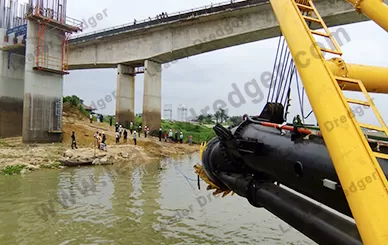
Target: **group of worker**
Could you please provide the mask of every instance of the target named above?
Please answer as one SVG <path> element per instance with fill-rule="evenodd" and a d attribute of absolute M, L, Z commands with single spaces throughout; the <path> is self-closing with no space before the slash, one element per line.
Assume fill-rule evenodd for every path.
<path fill-rule="evenodd" d="M 115 125 L 116 131 L 116 143 L 117 145 L 120 141 L 120 139 L 123 135 L 124 143 L 128 143 L 127 142 L 128 133 L 126 128 L 123 128 L 121 124 L 119 125 L 117 121 Z M 140 137 L 141 135 L 142 128 L 139 124 L 138 129 L 138 131 L 135 130 L 135 127 L 133 122 L 131 121 L 129 126 L 130 134 L 134 135 L 133 136 L 133 140 L 135 145 L 137 144 L 137 137 Z M 149 134 L 150 130 L 150 128 L 146 126 L 144 126 L 144 127 L 144 136 L 146 139 Z"/>
<path fill-rule="evenodd" d="M 97 145 L 97 149 L 98 149 L 102 150 L 107 151 L 106 140 L 107 139 L 105 133 L 106 132 L 99 133 L 99 131 L 96 131 L 95 135 L 94 133 L 94 138 Z"/>
<path fill-rule="evenodd" d="M 159 136 L 159 141 L 163 141 L 162 140 L 163 135 L 165 142 L 173 142 L 177 143 L 178 142 L 183 143 L 183 132 L 178 133 L 178 131 L 173 131 L 171 128 L 168 132 L 163 132 L 162 128 L 160 128 L 158 138 Z M 116 144 L 120 144 L 120 140 L 123 136 L 123 142 L 127 144 L 128 134 L 127 129 L 117 122 L 115 124 L 115 134 Z M 97 143 L 97 149 L 106 151 L 107 149 L 106 140 L 106 136 L 105 132 L 100 133 L 97 131 L 94 135 L 95 142 Z M 129 125 L 129 130 L 131 135 L 133 135 L 133 139 L 134 145 L 137 145 L 137 137 L 141 137 L 142 126 L 138 125 L 138 131 L 135 130 L 135 124 L 131 121 Z M 72 140 L 72 146 L 71 144 L 72 149 L 78 149 L 76 142 L 75 136 L 75 132 L 73 131 L 71 136 Z M 146 139 L 150 132 L 150 128 L 144 125 L 144 136 Z M 113 117 L 110 117 L 109 119 L 111 127 L 112 125 Z M 189 144 L 192 144 L 192 136 L 189 136 Z"/>

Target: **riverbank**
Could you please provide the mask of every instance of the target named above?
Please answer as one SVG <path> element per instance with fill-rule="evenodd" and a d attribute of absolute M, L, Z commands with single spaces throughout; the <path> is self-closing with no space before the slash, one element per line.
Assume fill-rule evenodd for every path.
<path fill-rule="evenodd" d="M 127 144 L 109 145 L 107 152 L 89 147 L 84 144 L 80 144 L 78 149 L 71 150 L 71 144 L 65 140 L 63 143 L 49 144 L 39 144 L 23 145 L 21 141 L 21 137 L 17 138 L 8 138 L 0 141 L 0 168 L 3 174 L 25 173 L 43 168 L 48 169 L 63 168 L 63 161 L 80 162 L 92 161 L 97 158 L 101 160 L 93 163 L 96 164 L 112 164 L 118 162 L 126 162 L 130 161 L 145 162 L 163 158 L 182 156 L 190 154 L 195 152 L 199 149 L 198 145 L 179 144 L 159 142 L 157 138 L 151 137 L 138 139 L 138 145 L 134 146 L 131 140 Z"/>
<path fill-rule="evenodd" d="M 82 113 L 75 108 L 69 107 L 65 103 L 63 117 L 63 142 L 52 144 L 36 144 L 22 145 L 22 137 L 0 139 L 0 171 L 4 174 L 23 173 L 43 168 L 62 168 L 62 162 L 66 161 L 75 162 L 81 162 L 92 161 L 97 158 L 103 161 L 94 161 L 95 164 L 110 164 L 122 161 L 126 162 L 134 160 L 144 162 L 169 157 L 169 158 L 186 155 L 199 151 L 199 146 L 186 144 L 172 143 L 161 141 L 156 137 L 150 137 L 145 138 L 144 134 L 138 137 L 136 147 L 133 143 L 132 136 L 129 135 L 127 143 L 121 142 L 116 145 L 115 140 L 115 128 L 106 123 L 90 122 Z M 107 139 L 107 152 L 95 149 L 94 132 L 105 132 Z M 75 132 L 78 149 L 71 150 L 71 134 L 73 130 Z"/>

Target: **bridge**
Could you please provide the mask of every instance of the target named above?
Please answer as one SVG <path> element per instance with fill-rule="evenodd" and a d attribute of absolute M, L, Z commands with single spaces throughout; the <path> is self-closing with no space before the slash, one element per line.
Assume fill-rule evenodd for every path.
<path fill-rule="evenodd" d="M 127 126 L 134 117 L 134 93 L 135 75 L 144 72 L 143 123 L 153 129 L 159 128 L 161 123 L 161 64 L 186 57 L 224 48 L 279 36 L 280 30 L 268 0 L 235 0 L 182 12 L 170 14 L 161 18 L 153 18 L 70 38 L 70 34 L 82 31 L 82 23 L 67 17 L 65 9 L 58 13 L 54 11 L 59 6 L 26 6 L 29 12 L 10 28 L 6 28 L 5 24 L 0 22 L 1 32 L 6 37 L 0 44 L 2 59 L 1 68 L 6 71 L 0 77 L 0 137 L 23 135 L 23 142 L 47 142 L 60 141 L 61 137 L 62 92 L 63 76 L 76 69 L 117 68 L 116 118 L 122 124 Z M 328 26 L 336 26 L 368 20 L 365 16 L 357 13 L 352 5 L 342 0 L 334 1 L 316 0 L 314 3 Z M 343 38 L 346 33 L 336 32 L 337 38 Z M 59 5 L 66 6 L 66 0 L 60 0 Z M 319 26 L 312 26 L 313 30 Z M 11 64 L 21 64 L 16 66 Z"/>

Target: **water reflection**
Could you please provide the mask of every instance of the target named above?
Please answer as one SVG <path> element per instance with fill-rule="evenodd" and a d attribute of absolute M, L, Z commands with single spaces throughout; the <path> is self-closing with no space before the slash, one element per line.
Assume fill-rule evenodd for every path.
<path fill-rule="evenodd" d="M 189 158 L 158 162 L 140 165 L 124 164 L 119 165 L 81 168 L 70 168 L 59 171 L 38 171 L 25 176 L 0 176 L 1 203 L 0 208 L 0 234 L 1 244 L 271 244 L 316 244 L 293 229 L 283 233 L 279 226 L 288 227 L 285 223 L 264 210 L 251 207 L 246 200 L 237 196 L 222 198 L 213 197 L 202 182 L 201 190 L 197 189 L 196 177 L 192 168 L 198 158 L 198 153 Z"/>

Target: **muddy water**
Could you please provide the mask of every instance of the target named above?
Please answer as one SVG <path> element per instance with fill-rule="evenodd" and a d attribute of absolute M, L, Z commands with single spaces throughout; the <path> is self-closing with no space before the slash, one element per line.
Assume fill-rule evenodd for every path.
<path fill-rule="evenodd" d="M 192 167 L 198 159 L 198 153 L 184 159 L 164 161 L 125 169 L 121 166 L 72 168 L 60 170 L 37 171 L 24 176 L 0 176 L 0 244 L 128 244 L 269 244 L 316 244 L 265 210 L 255 208 L 249 205 L 245 199 L 235 196 L 222 199 L 209 196 L 203 183 L 199 191 L 197 187 L 196 178 Z"/>

